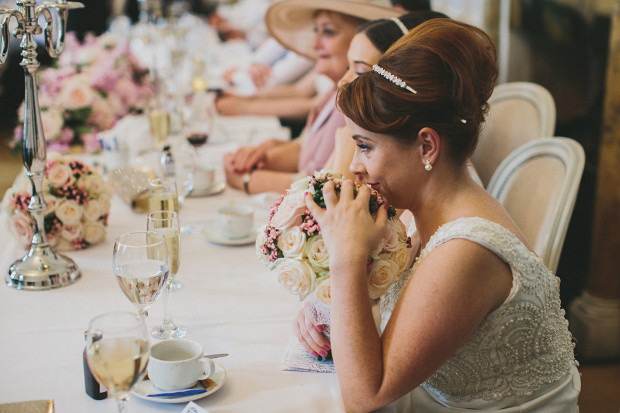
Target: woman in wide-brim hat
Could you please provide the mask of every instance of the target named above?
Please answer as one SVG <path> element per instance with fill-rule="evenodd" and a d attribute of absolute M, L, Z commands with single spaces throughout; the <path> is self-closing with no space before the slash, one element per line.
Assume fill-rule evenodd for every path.
<path fill-rule="evenodd" d="M 329 77 L 335 85 L 347 70 L 348 64 L 346 56 L 350 42 L 359 26 L 366 21 L 379 17 L 391 17 L 401 15 L 402 11 L 390 8 L 388 0 L 335 0 L 306 2 L 295 0 L 284 0 L 272 5 L 266 14 L 266 22 L 272 35 L 286 47 L 315 59 L 315 72 Z M 284 192 L 299 175 L 307 175 L 323 168 L 333 150 L 335 131 L 345 125 L 343 116 L 335 109 L 335 97 L 336 89 L 334 85 L 331 91 L 320 97 L 308 117 L 303 140 L 284 142 L 272 139 L 254 147 L 242 147 L 235 153 L 225 155 L 225 170 L 229 185 L 253 193 L 269 191 Z"/>

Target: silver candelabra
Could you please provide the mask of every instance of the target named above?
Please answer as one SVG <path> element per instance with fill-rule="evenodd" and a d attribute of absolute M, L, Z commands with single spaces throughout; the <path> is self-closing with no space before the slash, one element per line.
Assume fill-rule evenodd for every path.
<path fill-rule="evenodd" d="M 20 63 L 25 73 L 25 102 L 23 138 L 23 162 L 32 187 L 32 196 L 28 208 L 34 220 L 34 233 L 29 251 L 9 267 L 6 284 L 17 289 L 44 290 L 60 287 L 74 282 L 82 276 L 74 261 L 67 257 L 56 253 L 48 243 L 44 225 L 44 216 L 46 209 L 46 204 L 42 194 L 42 186 L 46 165 L 46 143 L 41 123 L 36 74 L 39 65 L 36 49 L 37 45 L 34 36 L 42 33 L 43 29 L 38 23 L 39 16 L 44 16 L 45 20 L 44 36 L 46 49 L 50 56 L 56 58 L 63 52 L 68 10 L 83 7 L 81 3 L 64 1 L 52 2 L 44 2 L 38 7 L 35 0 L 16 0 L 17 10 L 0 7 L 0 33 L 1 37 L 0 64 L 6 61 L 9 48 L 9 24 L 11 17 L 15 17 L 17 25 L 13 32 L 14 37 L 21 38 L 22 59 Z M 52 10 L 56 11 L 55 33 L 54 37 L 54 16 Z"/>

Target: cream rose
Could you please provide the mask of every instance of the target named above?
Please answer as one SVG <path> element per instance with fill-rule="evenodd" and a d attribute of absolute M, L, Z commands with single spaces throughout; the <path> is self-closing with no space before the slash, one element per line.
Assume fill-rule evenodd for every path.
<path fill-rule="evenodd" d="M 72 110 L 88 107 L 92 104 L 95 99 L 95 93 L 85 80 L 76 76 L 68 79 L 62 86 L 59 98 L 59 105 L 67 109 Z"/>
<path fill-rule="evenodd" d="M 61 234 L 63 239 L 69 241 L 73 241 L 77 239 L 82 235 L 82 231 L 83 227 L 81 223 L 77 222 L 79 223 L 73 224 L 66 224 L 61 227 Z"/>
<path fill-rule="evenodd" d="M 383 238 L 383 245 L 382 250 L 389 252 L 394 252 L 401 248 L 401 244 L 398 229 L 396 222 L 396 220 L 392 219 L 388 220 L 384 231 Z"/>
<path fill-rule="evenodd" d="M 381 255 L 383 251 L 384 240 L 382 238 L 377 245 L 374 250 L 371 251 L 369 255 L 370 255 L 371 258 L 375 258 L 379 257 L 380 253 Z"/>
<path fill-rule="evenodd" d="M 408 267 L 411 260 L 411 255 L 409 250 L 404 245 L 396 251 L 389 253 L 381 254 L 379 257 L 380 259 L 391 260 L 397 265 L 398 269 L 398 275 L 400 276 Z"/>
<path fill-rule="evenodd" d="M 76 201 L 72 200 L 64 200 L 57 205 L 56 210 L 56 215 L 59 220 L 65 225 L 71 225 L 79 223 L 82 217 L 83 213 L 83 209 Z"/>
<path fill-rule="evenodd" d="M 277 245 L 278 247 L 286 258 L 297 258 L 299 259 L 303 257 L 304 247 L 306 240 L 306 235 L 298 226 L 294 226 L 283 231 L 277 238 Z"/>
<path fill-rule="evenodd" d="M 303 178 L 298 180 L 293 183 L 290 188 L 289 193 L 293 194 L 298 193 L 302 193 L 302 194 L 308 190 L 309 183 L 311 178 L 309 177 L 305 177 Z"/>
<path fill-rule="evenodd" d="M 101 194 L 98 199 L 98 201 L 100 205 L 101 211 L 101 215 L 104 215 L 109 213 L 111 205 L 111 203 L 109 195 L 105 194 Z"/>
<path fill-rule="evenodd" d="M 271 220 L 271 226 L 281 230 L 294 226 L 300 225 L 302 221 L 301 217 L 307 208 L 305 204 L 303 192 L 296 194 L 288 194 L 278 208 Z"/>
<path fill-rule="evenodd" d="M 91 200 L 83 206 L 84 211 L 84 217 L 89 221 L 96 221 L 102 216 L 100 203 L 96 200 Z"/>
<path fill-rule="evenodd" d="M 317 300 L 328 306 L 332 305 L 331 304 L 331 276 L 326 276 L 321 279 L 318 283 L 314 292 Z"/>
<path fill-rule="evenodd" d="M 329 258 L 328 251 L 322 236 L 318 235 L 310 238 L 306 243 L 304 249 L 304 255 L 306 255 L 311 266 L 316 273 L 320 273 L 329 270 Z"/>
<path fill-rule="evenodd" d="M 49 184 L 55 187 L 61 187 L 69 183 L 72 179 L 72 173 L 71 169 L 66 163 L 56 162 L 47 172 L 47 179 Z"/>
<path fill-rule="evenodd" d="M 30 246 L 34 233 L 34 229 L 32 224 L 30 218 L 23 214 L 19 213 L 15 213 L 10 219 L 10 226 L 12 233 L 16 236 L 19 243 L 25 247 Z"/>
<path fill-rule="evenodd" d="M 85 223 L 83 230 L 84 237 L 85 241 L 92 245 L 101 242 L 104 238 L 106 233 L 105 226 L 100 222 L 89 222 Z"/>
<path fill-rule="evenodd" d="M 56 109 L 51 108 L 41 112 L 41 121 L 44 135 L 47 141 L 55 141 L 59 139 L 62 128 L 64 124 L 64 120 L 61 112 Z"/>
<path fill-rule="evenodd" d="M 276 261 L 276 265 L 275 270 L 278 282 L 283 288 L 296 295 L 302 300 L 313 291 L 315 286 L 316 276 L 307 262 L 289 258 L 283 258 Z"/>
<path fill-rule="evenodd" d="M 368 281 L 369 295 L 372 300 L 378 298 L 385 293 L 387 289 L 393 282 L 397 280 L 399 276 L 397 264 L 390 260 L 376 259 L 372 265 Z"/>
<path fill-rule="evenodd" d="M 107 185 L 99 175 L 95 173 L 88 175 L 83 175 L 77 185 L 83 184 L 88 193 L 90 198 L 96 197 L 98 195 L 106 191 L 106 185 Z"/>

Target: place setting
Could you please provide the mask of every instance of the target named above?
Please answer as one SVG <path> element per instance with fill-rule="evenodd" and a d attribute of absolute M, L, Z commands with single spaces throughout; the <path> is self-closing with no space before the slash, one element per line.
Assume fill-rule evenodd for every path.
<path fill-rule="evenodd" d="M 214 218 L 210 220 L 201 228 L 201 232 L 207 241 L 217 245 L 232 246 L 242 246 L 254 243 L 258 234 L 258 229 L 254 221 L 254 209 L 247 205 L 230 205 L 219 208 Z"/>

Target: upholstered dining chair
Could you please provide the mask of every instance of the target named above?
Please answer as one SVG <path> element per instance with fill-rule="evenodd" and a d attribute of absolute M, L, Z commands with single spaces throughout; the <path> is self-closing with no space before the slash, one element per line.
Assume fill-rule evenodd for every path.
<path fill-rule="evenodd" d="M 495 170 L 502 160 L 516 148 L 531 140 L 554 136 L 556 117 L 555 103 L 552 96 L 545 88 L 537 84 L 528 82 L 513 82 L 497 85 L 489 101 L 489 113 L 487 119 L 482 128 L 477 147 L 471 158 L 473 164 L 482 182 L 483 186 L 487 186 Z"/>
<path fill-rule="evenodd" d="M 556 271 L 560 255 L 574 206 L 585 163 L 585 154 L 580 144 L 572 139 L 560 137 L 538 139 L 520 146 L 501 162 L 489 183 L 487 190 L 504 206 L 539 256 L 551 271 Z"/>

